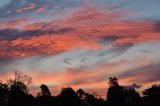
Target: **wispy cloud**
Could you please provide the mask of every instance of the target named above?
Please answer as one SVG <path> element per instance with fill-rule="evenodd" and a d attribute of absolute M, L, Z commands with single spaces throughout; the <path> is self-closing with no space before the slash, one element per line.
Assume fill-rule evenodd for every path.
<path fill-rule="evenodd" d="M 35 12 L 38 13 L 44 12 L 48 7 L 48 5 L 45 5 L 41 7 L 36 10 Z"/>
<path fill-rule="evenodd" d="M 34 9 L 35 7 L 36 9 L 36 5 L 33 3 L 29 3 L 29 6 L 27 7 L 16 10 L 16 12 L 20 13 L 23 12 Z"/>

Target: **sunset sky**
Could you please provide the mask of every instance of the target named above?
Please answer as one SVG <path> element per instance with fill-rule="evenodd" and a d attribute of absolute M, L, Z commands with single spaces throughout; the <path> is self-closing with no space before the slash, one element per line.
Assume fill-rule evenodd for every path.
<path fill-rule="evenodd" d="M 82 88 L 89 91 L 99 92 L 99 94 L 105 93 L 104 92 L 108 86 L 107 82 L 108 78 L 114 76 L 118 78 L 121 85 L 135 88 L 139 88 L 139 86 L 147 87 L 153 84 L 160 84 L 160 5 L 160 0 L 0 0 L 0 80 L 4 81 L 13 77 L 13 71 L 16 70 L 29 75 L 33 78 L 33 85 L 29 88 L 34 92 L 38 92 L 40 84 L 47 84 L 52 91 L 53 95 L 63 87 L 71 86 L 75 89 Z"/>

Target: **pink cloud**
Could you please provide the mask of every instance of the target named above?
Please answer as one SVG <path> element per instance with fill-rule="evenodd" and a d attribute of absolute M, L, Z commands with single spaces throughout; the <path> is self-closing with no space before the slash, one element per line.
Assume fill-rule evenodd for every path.
<path fill-rule="evenodd" d="M 21 18 L 17 19 L 8 21 L 0 21 L 1 27 L 0 25 L 0 29 L 11 29 L 14 28 L 12 29 L 18 28 L 18 25 L 23 25 L 27 23 L 27 22 L 31 22 L 32 20 L 28 18 Z"/>
<path fill-rule="evenodd" d="M 26 38 L 18 38 L 14 40 L 10 41 L 6 43 L 2 43 L 0 44 L 4 46 L 4 48 L 1 52 L 1 58 L 2 56 L 11 57 L 20 57 L 33 55 L 52 54 L 56 54 L 64 52 L 70 50 L 78 48 L 83 49 L 98 49 L 104 47 L 99 43 L 98 43 L 101 39 L 109 37 L 109 36 L 116 37 L 116 39 L 112 42 L 110 46 L 131 44 L 144 42 L 156 40 L 160 40 L 159 32 L 156 29 L 156 24 L 152 21 L 140 19 L 130 20 L 122 20 L 122 16 L 126 16 L 131 13 L 122 13 L 125 11 L 115 11 L 117 10 L 111 11 L 104 11 L 96 8 L 90 7 L 86 7 L 88 8 L 81 8 L 70 17 L 62 20 L 57 21 L 53 21 L 40 23 L 36 23 L 24 25 L 24 26 L 20 28 L 25 31 L 42 31 L 47 33 L 45 34 L 40 34 L 39 36 L 35 36 Z M 11 50 L 12 54 L 7 53 L 7 51 L 4 51 L 8 48 L 13 48 L 9 50 Z M 63 31 L 64 28 L 68 28 L 72 30 L 64 32 Z M 61 33 L 56 33 L 50 34 L 50 31 L 58 31 Z M 15 21 L 12 26 L 16 26 Z M 21 20 L 20 22 L 24 23 Z M 24 36 L 26 35 L 21 35 Z M 20 48 L 22 49 L 17 49 Z"/>
<path fill-rule="evenodd" d="M 16 12 L 21 13 L 26 11 L 31 10 L 37 7 L 36 6 L 34 3 L 29 3 L 29 6 L 27 7 L 16 10 Z"/>
<path fill-rule="evenodd" d="M 48 5 L 45 5 L 41 7 L 36 10 L 35 13 L 40 13 L 45 11 L 48 7 Z"/>

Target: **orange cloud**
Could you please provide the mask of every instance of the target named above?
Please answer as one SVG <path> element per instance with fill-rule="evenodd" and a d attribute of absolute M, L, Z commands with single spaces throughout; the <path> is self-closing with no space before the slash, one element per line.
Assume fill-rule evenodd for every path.
<path fill-rule="evenodd" d="M 29 6 L 27 7 L 16 10 L 16 12 L 20 13 L 23 12 L 34 9 L 35 7 L 36 9 L 36 5 L 33 3 L 29 3 Z"/>
<path fill-rule="evenodd" d="M 8 51 L 0 51 L 0 57 L 22 57 L 32 55 L 49 54 L 55 54 L 63 52 L 69 50 L 78 48 L 89 49 L 96 49 L 102 47 L 96 43 L 93 42 L 88 40 L 86 41 L 76 36 L 72 35 L 66 35 L 66 34 L 61 36 L 59 35 L 46 35 L 35 37 L 37 36 L 26 39 L 24 38 L 19 38 L 15 40 L 10 41 L 6 41 L 2 40 L 0 44 L 2 47 L 2 45 L 4 46 L 3 49 L 9 49 L 9 53 Z M 20 48 L 22 49 L 19 49 Z"/>
<path fill-rule="evenodd" d="M 75 12 L 71 18 L 68 19 L 70 20 L 66 20 L 72 23 L 76 22 L 77 24 L 77 22 L 86 21 L 100 19 L 105 17 L 106 16 L 105 13 L 98 11 L 94 8 L 89 7 L 87 8 L 83 8 L 76 12 L 76 14 Z"/>
<path fill-rule="evenodd" d="M 1 27 L 0 25 L 0 29 L 11 29 L 14 28 L 12 29 L 18 28 L 18 25 L 22 25 L 28 23 L 26 22 L 31 22 L 31 19 L 27 18 L 21 18 L 17 19 L 8 21 L 0 21 Z"/>
<path fill-rule="evenodd" d="M 122 16 L 123 17 L 126 16 L 131 13 L 123 13 L 123 11 L 119 11 L 115 10 L 111 11 L 104 11 L 96 8 L 88 7 L 87 8 L 83 8 L 74 13 L 72 16 L 66 19 L 61 20 L 57 21 L 53 21 L 40 23 L 36 23 L 25 25 L 20 29 L 26 31 L 28 31 L 39 32 L 38 36 L 34 36 L 26 38 L 18 38 L 12 41 L 10 41 L 5 45 L 3 44 L 6 48 L 2 50 L 1 51 L 1 56 L 5 56 L 4 55 L 13 57 L 24 56 L 34 55 L 49 54 L 55 54 L 65 52 L 65 51 L 77 48 L 90 49 L 96 49 L 104 47 L 99 43 L 102 39 L 107 40 L 107 37 L 111 37 L 115 38 L 109 46 L 122 45 L 138 43 L 156 40 L 160 40 L 159 33 L 156 29 L 157 27 L 155 23 L 155 22 L 147 20 L 138 19 L 132 20 L 123 20 Z M 12 54 L 8 54 L 5 50 L 8 48 L 12 48 L 9 50 L 14 53 Z M 73 30 L 66 31 L 67 28 Z M 43 35 L 42 32 L 46 32 Z M 13 24 L 14 28 L 15 24 Z M 53 32 L 55 33 L 50 33 Z M 26 35 L 21 35 L 24 36 Z"/>

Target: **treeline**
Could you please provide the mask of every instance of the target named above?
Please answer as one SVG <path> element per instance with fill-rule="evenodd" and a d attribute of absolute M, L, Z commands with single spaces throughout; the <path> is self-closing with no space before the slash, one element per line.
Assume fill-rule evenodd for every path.
<path fill-rule="evenodd" d="M 40 86 L 41 92 L 38 93 L 36 97 L 28 93 L 28 87 L 32 82 L 32 78 L 26 75 L 23 76 L 17 73 L 15 73 L 15 79 L 8 80 L 7 83 L 0 82 L 0 106 L 160 106 L 160 86 L 156 85 L 155 85 L 150 88 L 144 90 L 143 92 L 143 96 L 141 97 L 139 93 L 134 89 L 126 89 L 122 86 L 119 85 L 118 80 L 117 78 L 113 77 L 114 78 L 109 78 L 109 87 L 108 91 L 106 95 L 107 96 L 107 100 L 105 100 L 93 94 L 86 93 L 84 90 L 80 89 L 76 91 L 69 87 L 67 88 L 63 88 L 58 96 L 52 96 L 48 87 L 46 87 L 48 86 L 43 84 Z"/>

